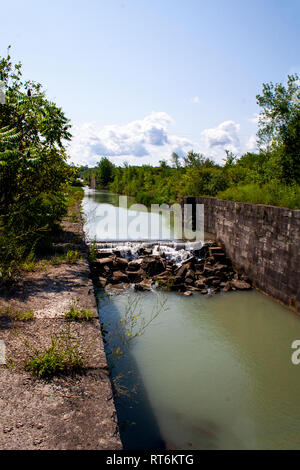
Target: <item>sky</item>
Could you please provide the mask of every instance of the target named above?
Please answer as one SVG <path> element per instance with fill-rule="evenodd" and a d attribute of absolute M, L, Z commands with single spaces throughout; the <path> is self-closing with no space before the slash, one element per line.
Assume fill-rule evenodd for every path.
<path fill-rule="evenodd" d="M 226 149 L 239 155 L 256 149 L 257 117 L 259 110 L 255 99 L 265 82 L 285 82 L 288 74 L 300 72 L 300 0 L 84 0 L 16 0 L 0 3 L 0 56 L 4 56 L 10 43 L 13 61 L 22 61 L 24 78 L 35 80 L 43 84 L 49 98 L 61 106 L 71 121 L 73 138 L 68 150 L 72 163 L 94 166 L 102 156 L 106 156 L 119 166 L 125 161 L 131 164 L 156 164 L 163 159 L 169 160 L 173 151 L 182 156 L 192 149 L 222 164 Z"/>

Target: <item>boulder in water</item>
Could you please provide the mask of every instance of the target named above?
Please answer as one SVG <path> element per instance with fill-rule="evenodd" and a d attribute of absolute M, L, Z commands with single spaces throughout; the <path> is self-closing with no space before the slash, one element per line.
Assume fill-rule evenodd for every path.
<path fill-rule="evenodd" d="M 141 266 L 147 275 L 151 277 L 161 273 L 165 271 L 166 267 L 165 263 L 162 259 L 161 257 L 151 256 L 147 256 L 143 258 L 143 260 Z"/>
<path fill-rule="evenodd" d="M 127 283 L 128 281 L 128 276 L 124 273 L 120 271 L 115 271 L 112 276 L 111 279 L 111 283 L 115 284 L 122 283 Z"/>
<path fill-rule="evenodd" d="M 118 257 L 116 257 L 113 262 L 113 266 L 119 269 L 126 269 L 128 265 L 128 261 L 124 258 Z"/>
<path fill-rule="evenodd" d="M 231 281 L 231 286 L 236 289 L 241 290 L 247 290 L 251 289 L 251 285 L 245 281 L 241 280 L 237 280 L 235 279 Z"/>
<path fill-rule="evenodd" d="M 140 282 L 144 276 L 145 275 L 144 271 L 141 268 L 137 271 L 132 271 L 126 270 L 125 272 L 128 277 L 129 281 L 130 282 L 134 283 L 136 282 Z"/>

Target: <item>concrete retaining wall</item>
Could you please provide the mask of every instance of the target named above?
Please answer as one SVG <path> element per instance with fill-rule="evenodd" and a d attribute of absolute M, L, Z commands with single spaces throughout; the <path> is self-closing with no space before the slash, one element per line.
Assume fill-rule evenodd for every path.
<path fill-rule="evenodd" d="M 234 265 L 240 272 L 244 272 L 251 280 L 253 285 L 275 298 L 294 311 L 300 313 L 300 210 L 294 210 L 278 207 L 236 202 L 205 197 L 183 198 L 183 203 L 197 204 L 204 204 L 205 224 L 205 231 L 214 233 L 216 237 L 224 246 L 227 254 L 231 259 Z"/>

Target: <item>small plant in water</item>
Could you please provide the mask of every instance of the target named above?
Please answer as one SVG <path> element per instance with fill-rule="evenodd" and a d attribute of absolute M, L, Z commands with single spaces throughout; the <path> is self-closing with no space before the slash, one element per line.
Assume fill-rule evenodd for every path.
<path fill-rule="evenodd" d="M 156 301 L 152 307 L 152 311 L 147 314 L 143 312 L 142 304 L 143 298 L 142 296 L 132 296 L 128 295 L 127 302 L 122 317 L 114 324 L 108 324 L 102 325 L 102 332 L 107 351 L 110 361 L 110 366 L 113 368 L 118 361 L 139 336 L 143 335 L 151 323 L 159 316 L 162 311 L 168 310 L 167 303 L 167 298 L 161 295 L 157 296 Z"/>
<path fill-rule="evenodd" d="M 81 309 L 76 309 L 75 307 L 71 307 L 69 311 L 65 313 L 65 318 L 69 321 L 89 321 L 93 319 L 93 314 L 91 313 L 91 309 L 87 310 Z"/>
<path fill-rule="evenodd" d="M 47 350 L 41 351 L 34 349 L 27 341 L 26 345 L 31 349 L 31 356 L 25 363 L 25 370 L 31 372 L 39 378 L 50 378 L 56 375 L 77 373 L 82 371 L 85 364 L 85 360 L 80 340 L 72 335 L 70 327 L 69 325 L 68 327 L 59 333 L 51 336 L 51 345 Z"/>

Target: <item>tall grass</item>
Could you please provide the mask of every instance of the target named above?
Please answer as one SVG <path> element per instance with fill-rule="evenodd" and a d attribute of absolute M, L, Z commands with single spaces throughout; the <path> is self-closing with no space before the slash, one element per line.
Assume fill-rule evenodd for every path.
<path fill-rule="evenodd" d="M 275 182 L 270 184 L 260 185 L 255 183 L 230 187 L 225 191 L 218 193 L 217 197 L 223 199 L 231 200 L 241 202 L 246 202 L 250 203 L 271 205 L 290 208 L 293 209 L 300 209 L 300 185 L 294 185 L 288 186 Z"/>

